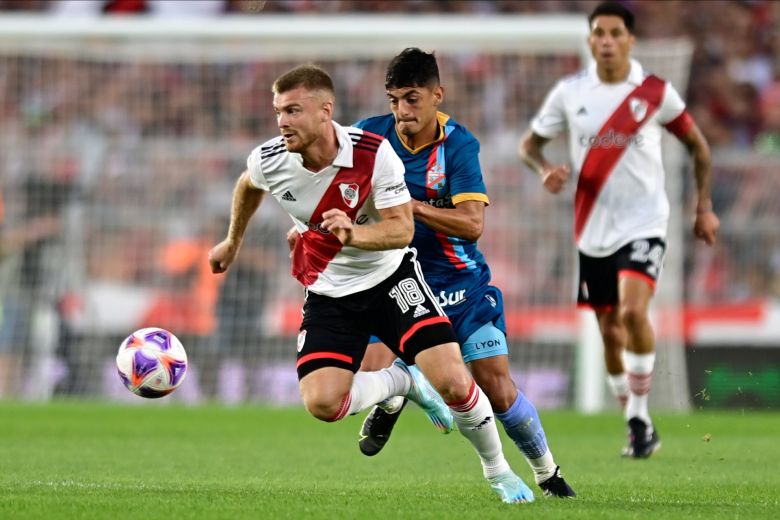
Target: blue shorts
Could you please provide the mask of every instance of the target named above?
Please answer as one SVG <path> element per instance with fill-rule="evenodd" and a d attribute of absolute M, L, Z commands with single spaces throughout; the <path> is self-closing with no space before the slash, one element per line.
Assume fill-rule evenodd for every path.
<path fill-rule="evenodd" d="M 502 292 L 494 286 L 481 286 L 470 292 L 464 289 L 447 291 L 431 284 L 431 288 L 438 299 L 440 304 L 452 323 L 455 333 L 460 344 L 464 361 L 469 362 L 474 360 L 508 354 Z M 372 336 L 370 342 L 379 342 L 378 338 Z"/>
<path fill-rule="evenodd" d="M 503 355 L 508 355 L 508 347 L 506 339 L 506 334 L 491 322 L 485 324 L 471 335 L 466 341 L 461 344 L 461 351 L 463 358 L 466 363 L 480 359 L 488 358 Z"/>

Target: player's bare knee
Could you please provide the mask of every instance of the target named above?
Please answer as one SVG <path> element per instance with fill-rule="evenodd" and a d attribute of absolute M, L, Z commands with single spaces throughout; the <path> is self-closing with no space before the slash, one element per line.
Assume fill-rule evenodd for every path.
<path fill-rule="evenodd" d="M 325 422 L 332 422 L 339 419 L 339 413 L 344 402 L 343 395 L 341 399 L 330 399 L 322 397 L 304 398 L 304 405 L 308 412 L 315 418 Z"/>
<path fill-rule="evenodd" d="M 301 388 L 301 395 L 304 406 L 309 413 L 314 417 L 322 421 L 331 422 L 337 417 L 346 397 L 346 393 L 314 385 L 306 385 Z"/>
<path fill-rule="evenodd" d="M 646 324 L 648 320 L 647 313 L 643 307 L 629 305 L 621 307 L 620 315 L 623 323 L 627 329 L 634 330 L 638 330 Z"/>
<path fill-rule="evenodd" d="M 431 384 L 441 396 L 445 402 L 454 402 L 467 399 L 473 379 L 465 365 L 461 361 L 458 363 L 444 363 L 435 369 L 424 372 Z"/>
<path fill-rule="evenodd" d="M 468 398 L 473 380 L 467 373 L 462 375 L 454 375 L 441 380 L 434 386 L 445 402 L 449 403 L 463 401 Z"/>
<path fill-rule="evenodd" d="M 488 398 L 494 411 L 503 412 L 509 409 L 514 402 L 517 396 L 517 389 L 512 380 L 498 375 L 494 377 L 482 378 L 476 382 Z"/>

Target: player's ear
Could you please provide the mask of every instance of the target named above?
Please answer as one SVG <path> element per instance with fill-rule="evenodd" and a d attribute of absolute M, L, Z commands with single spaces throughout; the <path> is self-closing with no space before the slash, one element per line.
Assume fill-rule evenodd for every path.
<path fill-rule="evenodd" d="M 332 98 L 324 101 L 322 105 L 322 123 L 332 119 L 333 110 L 334 102 Z"/>
<path fill-rule="evenodd" d="M 444 97 L 444 87 L 440 85 L 436 86 L 433 91 L 434 99 L 434 104 L 435 106 L 439 106 L 443 101 Z"/>

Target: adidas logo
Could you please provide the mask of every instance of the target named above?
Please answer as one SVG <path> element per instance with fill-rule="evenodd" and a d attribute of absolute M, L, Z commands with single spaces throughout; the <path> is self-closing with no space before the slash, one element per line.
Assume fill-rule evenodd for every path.
<path fill-rule="evenodd" d="M 292 201 L 290 202 L 296 201 L 296 200 L 292 193 L 288 190 L 282 195 L 281 199 L 287 201 Z"/>
<path fill-rule="evenodd" d="M 471 429 L 476 430 L 481 430 L 486 426 L 491 423 L 492 419 L 492 417 L 490 416 L 486 416 L 482 422 L 476 426 Z"/>
<path fill-rule="evenodd" d="M 583 106 L 582 105 L 576 113 L 576 115 L 580 116 L 581 115 L 587 115 L 587 111 L 585 107 Z"/>
<path fill-rule="evenodd" d="M 413 317 L 417 318 L 430 312 L 427 308 L 421 305 L 417 305 L 414 312 Z"/>

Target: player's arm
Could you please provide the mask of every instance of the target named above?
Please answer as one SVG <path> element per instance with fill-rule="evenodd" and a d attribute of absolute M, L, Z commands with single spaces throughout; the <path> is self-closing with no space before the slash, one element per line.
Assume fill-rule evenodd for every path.
<path fill-rule="evenodd" d="M 220 273 L 225 272 L 234 260 L 240 247 L 249 222 L 262 201 L 265 191 L 258 188 L 252 183 L 248 171 L 244 171 L 236 183 L 233 193 L 229 227 L 226 238 L 209 251 L 209 261 L 213 273 Z"/>
<path fill-rule="evenodd" d="M 689 131 L 678 138 L 686 146 L 693 159 L 698 198 L 696 210 L 696 216 L 694 226 L 694 233 L 696 237 L 701 239 L 709 245 L 714 245 L 720 224 L 718 217 L 714 212 L 711 197 L 711 156 L 709 147 L 707 142 L 697 125 L 693 123 Z"/>
<path fill-rule="evenodd" d="M 411 242 L 414 234 L 414 225 L 409 192 L 404 180 L 404 165 L 387 140 L 383 140 L 379 146 L 375 160 L 371 187 L 374 204 L 382 220 L 373 224 L 355 225 L 344 211 L 334 208 L 323 213 L 322 227 L 330 231 L 345 245 L 372 251 L 403 248 Z"/>
<path fill-rule="evenodd" d="M 539 176 L 545 188 L 551 193 L 556 194 L 560 192 L 570 177 L 570 169 L 568 165 L 553 165 L 544 157 L 543 148 L 551 140 L 537 134 L 529 129 L 521 139 L 518 148 L 518 154 L 521 160 L 533 171 Z"/>
<path fill-rule="evenodd" d="M 412 206 L 414 218 L 425 224 L 433 230 L 449 236 L 453 236 L 472 241 L 478 240 L 483 232 L 485 205 L 484 201 L 471 200 L 463 201 L 455 204 L 455 208 L 438 208 L 413 199 Z"/>
<path fill-rule="evenodd" d="M 480 238 L 483 232 L 485 208 L 489 203 L 479 158 L 480 145 L 478 140 L 466 132 L 458 143 L 458 133 L 453 139 L 446 156 L 447 169 L 445 175 L 453 207 L 440 207 L 418 200 L 412 200 L 413 215 L 415 219 L 435 231 L 445 235 L 474 242 Z"/>
<path fill-rule="evenodd" d="M 414 234 L 413 216 L 410 201 L 399 205 L 389 207 L 378 210 L 382 220 L 374 224 L 362 225 L 355 225 L 350 219 L 346 213 L 338 209 L 332 209 L 323 213 L 322 227 L 331 232 L 345 245 L 373 251 L 403 248 L 411 242 Z"/>

